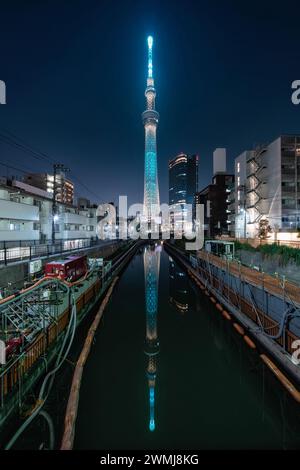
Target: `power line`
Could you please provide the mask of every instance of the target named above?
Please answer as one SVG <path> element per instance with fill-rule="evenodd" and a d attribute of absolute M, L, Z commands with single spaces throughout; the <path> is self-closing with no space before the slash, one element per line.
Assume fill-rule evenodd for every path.
<path fill-rule="evenodd" d="M 73 174 L 72 173 L 72 178 L 76 180 L 79 184 L 91 194 L 98 199 L 101 200 L 101 198 L 95 193 L 90 189 L 83 183 Z"/>
<path fill-rule="evenodd" d="M 22 172 L 22 173 L 27 174 L 28 172 L 28 170 L 22 169 L 8 164 L 4 162 L 0 161 L 0 165 L 4 166 L 11 169 Z M 31 168 L 30 171 L 32 171 Z"/>
<path fill-rule="evenodd" d="M 51 157 L 45 153 L 38 149 L 30 145 L 23 139 L 20 138 L 10 131 L 6 129 L 3 129 L 4 131 L 15 139 L 24 144 L 25 146 L 44 157 L 52 164 L 55 163 Z"/>
<path fill-rule="evenodd" d="M 52 162 L 47 159 L 28 147 L 24 145 L 19 143 L 11 138 L 0 133 L 0 141 L 1 141 L 27 153 L 31 155 L 38 160 L 52 164 Z"/>
<path fill-rule="evenodd" d="M 31 155 L 38 160 L 46 162 L 52 166 L 57 163 L 50 155 L 43 152 L 37 149 L 35 149 L 27 143 L 22 139 L 21 139 L 13 133 L 4 129 L 2 130 L 13 137 L 10 137 L 4 134 L 0 133 L 0 141 L 1 141 L 9 145 L 13 146 L 26 153 Z M 99 200 L 102 199 L 86 185 L 77 177 L 72 172 L 72 176 L 78 183 L 80 185 L 88 192 Z"/>

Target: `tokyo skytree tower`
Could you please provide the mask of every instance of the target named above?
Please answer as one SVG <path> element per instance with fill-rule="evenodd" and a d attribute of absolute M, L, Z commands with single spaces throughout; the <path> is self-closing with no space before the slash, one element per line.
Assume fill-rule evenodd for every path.
<path fill-rule="evenodd" d="M 150 35 L 147 40 L 148 44 L 148 67 L 147 86 L 145 91 L 146 103 L 146 110 L 142 113 L 142 118 L 145 130 L 145 162 L 144 185 L 144 214 L 150 222 L 152 217 L 157 217 L 159 213 L 159 193 L 157 171 L 157 160 L 156 137 L 156 131 L 159 119 L 159 115 L 155 108 L 155 103 L 156 91 L 154 87 L 152 55 L 153 39 Z"/>

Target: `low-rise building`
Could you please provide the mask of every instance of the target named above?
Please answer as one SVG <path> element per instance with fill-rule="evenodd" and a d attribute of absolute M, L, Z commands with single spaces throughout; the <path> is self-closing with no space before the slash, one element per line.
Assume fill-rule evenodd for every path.
<path fill-rule="evenodd" d="M 32 241 L 46 243 L 52 239 L 53 221 L 52 196 L 48 192 L 20 181 L 2 178 L 0 182 L 0 241 L 11 242 L 28 241 Z M 72 240 L 79 239 L 96 238 L 96 233 L 97 219 L 96 214 L 97 206 L 79 208 L 71 205 L 57 202 L 54 222 L 55 240 Z"/>
<path fill-rule="evenodd" d="M 204 236 L 212 238 L 216 236 L 225 235 L 230 235 L 230 226 L 231 222 L 230 217 L 230 211 L 229 207 L 230 201 L 229 196 L 232 190 L 234 181 L 234 175 L 228 174 L 217 174 L 213 176 L 212 183 L 196 194 L 196 203 L 204 205 Z"/>
<path fill-rule="evenodd" d="M 227 173 L 226 150 L 225 148 L 216 148 L 213 153 L 213 174 L 212 183 L 207 186 L 196 194 L 196 203 L 204 205 L 204 236 L 212 238 L 216 236 L 225 235 L 231 235 L 234 224 L 234 175 Z"/>

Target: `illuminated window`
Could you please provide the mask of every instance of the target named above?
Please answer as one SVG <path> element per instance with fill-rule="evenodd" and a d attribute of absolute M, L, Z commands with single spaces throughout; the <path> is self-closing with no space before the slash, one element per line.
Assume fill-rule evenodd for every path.
<path fill-rule="evenodd" d="M 240 171 L 240 162 L 237 162 L 237 173 L 241 172 Z"/>
<path fill-rule="evenodd" d="M 9 230 L 12 231 L 20 231 L 21 228 L 21 224 L 19 223 L 14 223 L 10 222 L 9 226 Z"/>
<path fill-rule="evenodd" d="M 240 191 L 237 192 L 238 200 L 240 200 Z"/>

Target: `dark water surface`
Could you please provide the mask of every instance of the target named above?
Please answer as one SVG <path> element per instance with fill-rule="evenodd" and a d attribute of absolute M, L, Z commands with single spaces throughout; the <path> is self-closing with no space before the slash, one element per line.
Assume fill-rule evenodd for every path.
<path fill-rule="evenodd" d="M 264 368 L 256 352 L 251 351 L 232 327 L 188 278 L 185 272 L 163 251 L 159 253 L 148 248 L 134 257 L 118 283 L 108 306 L 84 371 L 76 428 L 75 449 L 181 449 L 300 448 L 300 421 L 299 406 L 287 395 L 268 370 Z"/>

